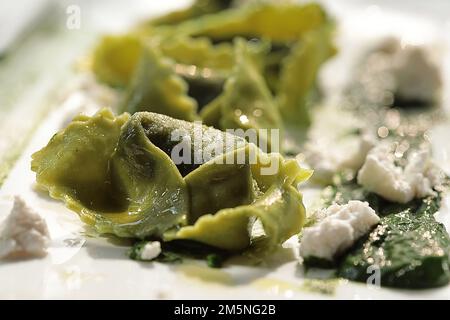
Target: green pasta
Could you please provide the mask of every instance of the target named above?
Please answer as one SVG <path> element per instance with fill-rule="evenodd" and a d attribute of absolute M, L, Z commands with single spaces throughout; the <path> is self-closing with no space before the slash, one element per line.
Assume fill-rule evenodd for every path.
<path fill-rule="evenodd" d="M 116 117 L 106 108 L 91 117 L 78 116 L 66 128 L 55 134 L 46 147 L 34 154 L 31 166 L 39 185 L 48 190 L 52 197 L 64 201 L 67 207 L 77 212 L 84 222 L 92 226 L 100 233 L 142 239 L 155 237 L 167 241 L 182 239 L 197 241 L 207 245 L 233 252 L 248 251 L 258 253 L 267 253 L 293 235 L 298 233 L 303 225 L 305 213 L 297 184 L 310 176 L 311 172 L 300 168 L 295 160 L 286 160 L 278 153 L 267 154 L 241 138 L 212 128 L 150 112 L 138 112 L 131 116 L 126 113 Z M 185 161 L 179 161 L 178 155 Z"/>
<path fill-rule="evenodd" d="M 123 102 L 121 111 L 131 112 L 150 111 L 165 114 L 179 119 L 191 121 L 201 119 L 221 130 L 240 128 L 244 130 L 250 128 L 279 129 L 283 131 L 287 125 L 290 130 L 306 128 L 310 122 L 309 110 L 315 96 L 317 74 L 322 64 L 336 53 L 332 42 L 334 23 L 318 4 L 283 4 L 252 2 L 246 6 L 234 7 L 220 1 L 199 1 L 190 8 L 143 24 L 124 35 L 105 37 L 96 48 L 92 57 L 93 71 L 99 80 L 115 87 L 127 88 L 126 98 Z M 253 115 L 256 104 L 261 104 L 260 110 Z"/>

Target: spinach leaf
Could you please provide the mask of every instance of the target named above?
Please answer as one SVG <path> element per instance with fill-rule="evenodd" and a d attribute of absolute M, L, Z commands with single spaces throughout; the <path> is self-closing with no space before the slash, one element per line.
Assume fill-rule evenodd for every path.
<path fill-rule="evenodd" d="M 345 181 L 340 184 L 329 186 L 324 192 L 324 204 L 343 203 L 356 199 L 369 202 L 371 206 L 382 217 L 379 225 L 368 235 L 359 240 L 337 263 L 337 276 L 356 281 L 365 282 L 374 274 L 374 270 L 378 269 L 380 277 L 380 284 L 384 286 L 402 288 L 429 288 L 443 286 L 450 282 L 450 237 L 443 224 L 436 221 L 433 215 L 439 210 L 443 190 L 439 190 L 435 196 L 431 196 L 421 199 L 415 199 L 406 204 L 401 204 L 388 201 L 372 193 L 367 192 L 353 181 Z M 315 265 L 315 261 L 307 261 L 318 267 L 324 267 L 320 265 Z"/>

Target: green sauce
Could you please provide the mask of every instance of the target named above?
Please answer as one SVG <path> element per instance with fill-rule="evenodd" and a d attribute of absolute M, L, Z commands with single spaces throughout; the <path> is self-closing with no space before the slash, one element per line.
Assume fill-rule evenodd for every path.
<path fill-rule="evenodd" d="M 402 288 L 431 288 L 447 285 L 450 281 L 450 237 L 443 224 L 436 221 L 433 215 L 440 209 L 441 191 L 437 195 L 421 199 L 415 199 L 406 204 L 401 204 L 389 202 L 374 194 L 368 193 L 353 182 L 337 186 L 329 187 L 327 191 L 328 202 L 344 203 L 351 199 L 356 199 L 368 201 L 381 217 L 381 221 L 371 233 L 358 241 L 348 252 L 341 257 L 337 264 L 337 275 L 350 280 L 366 282 L 374 275 L 374 266 L 378 271 L 380 276 L 379 280 L 382 286 Z"/>
<path fill-rule="evenodd" d="M 404 288 L 427 288 L 443 286 L 450 282 L 450 262 L 449 257 L 450 239 L 445 227 L 434 219 L 433 215 L 438 208 L 438 197 L 424 199 L 418 207 L 414 206 L 381 218 L 380 224 L 365 238 L 358 242 L 354 248 L 343 258 L 338 269 L 338 275 L 347 279 L 365 282 L 373 273 L 368 271 L 369 266 L 379 266 L 380 282 L 384 286 Z"/>

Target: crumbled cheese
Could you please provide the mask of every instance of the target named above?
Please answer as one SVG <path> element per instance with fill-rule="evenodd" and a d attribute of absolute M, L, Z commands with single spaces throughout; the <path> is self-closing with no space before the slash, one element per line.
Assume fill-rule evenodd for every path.
<path fill-rule="evenodd" d="M 384 38 L 375 46 L 373 50 L 370 51 L 373 53 L 377 53 L 394 54 L 401 50 L 401 44 L 398 38 L 393 36 L 389 36 L 385 38 Z"/>
<path fill-rule="evenodd" d="M 317 141 L 317 143 L 309 143 L 305 144 L 305 150 L 304 154 L 306 163 L 311 167 L 314 171 L 313 179 L 324 182 L 328 182 L 331 181 L 333 175 L 337 170 L 338 165 L 336 157 L 330 150 L 327 145 L 324 144 Z"/>
<path fill-rule="evenodd" d="M 45 220 L 26 206 L 25 202 L 20 197 L 16 196 L 14 202 L 13 209 L 0 228 L 0 258 L 18 258 L 41 257 L 45 256 L 47 247 L 50 240 L 48 229 Z"/>
<path fill-rule="evenodd" d="M 433 187 L 441 183 L 441 173 L 431 160 L 430 152 L 426 150 L 420 150 L 412 153 L 408 158 L 408 163 L 405 168 L 404 172 L 406 179 L 410 184 L 414 192 L 416 198 L 421 198 L 430 195 L 435 194 Z"/>
<path fill-rule="evenodd" d="M 389 146 L 383 144 L 373 149 L 373 150 L 369 153 L 363 166 L 359 172 L 357 179 L 359 184 L 369 191 L 376 193 L 389 200 L 404 203 L 408 202 L 414 197 L 414 193 L 409 183 L 403 179 L 403 172 L 402 168 L 398 167 L 394 164 L 394 156 L 391 151 Z"/>
<path fill-rule="evenodd" d="M 310 257 L 316 257 L 332 261 L 341 253 L 352 246 L 359 238 L 370 231 L 379 221 L 379 217 L 367 202 L 355 201 L 350 201 L 345 205 L 339 205 L 335 204 L 322 211 L 323 219 L 314 225 L 303 230 L 300 246 L 300 255 L 305 258 Z"/>
<path fill-rule="evenodd" d="M 403 168 L 395 165 L 395 158 L 389 145 L 381 144 L 370 151 L 363 166 L 359 172 L 357 177 L 358 183 L 366 189 L 394 202 L 405 203 L 410 201 L 415 197 L 420 198 L 425 196 L 434 194 L 433 187 L 439 183 L 439 172 L 430 159 L 430 155 L 429 151 L 423 150 L 415 151 L 411 153 L 407 160 L 407 165 Z"/>
<path fill-rule="evenodd" d="M 375 93 L 373 99 L 377 97 L 383 96 L 383 92 L 391 91 L 398 99 L 413 102 L 434 102 L 439 96 L 439 92 L 442 86 L 442 76 L 440 69 L 431 53 L 431 48 L 426 46 L 405 45 L 398 38 L 390 37 L 383 40 L 372 50 L 370 50 L 363 68 L 369 75 L 361 78 L 363 82 L 370 80 L 375 88 L 370 89 Z M 375 84 L 381 81 L 381 87 Z"/>
<path fill-rule="evenodd" d="M 143 260 L 147 261 L 152 260 L 159 256 L 161 252 L 161 245 L 159 241 L 151 241 L 147 243 L 144 246 L 141 251 L 141 257 L 140 255 L 141 260 Z"/>
<path fill-rule="evenodd" d="M 419 47 L 410 46 L 398 51 L 398 52 L 393 60 L 393 74 L 396 84 L 396 93 L 399 97 L 410 100 L 424 101 L 426 102 L 435 100 L 438 89 L 441 87 L 441 75 L 438 67 L 428 58 L 427 53 L 423 48 Z"/>
<path fill-rule="evenodd" d="M 362 166 L 368 153 L 376 144 L 375 136 L 365 133 L 355 139 L 349 139 L 341 144 L 337 143 L 325 142 L 320 140 L 313 143 L 307 143 L 305 146 L 305 160 L 307 163 L 314 171 L 315 178 L 320 181 L 329 182 L 335 173 L 342 170 L 349 169 L 357 172 Z"/>
<path fill-rule="evenodd" d="M 348 154 L 342 159 L 339 165 L 339 169 L 351 169 L 356 172 L 362 167 L 369 152 L 376 144 L 376 138 L 372 135 L 367 133 L 363 133 L 360 137 L 358 147 L 355 151 Z"/>

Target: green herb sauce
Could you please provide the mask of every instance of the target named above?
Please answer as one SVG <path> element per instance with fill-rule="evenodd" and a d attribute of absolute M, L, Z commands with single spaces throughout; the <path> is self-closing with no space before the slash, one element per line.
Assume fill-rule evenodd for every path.
<path fill-rule="evenodd" d="M 415 199 L 406 204 L 391 203 L 374 194 L 366 192 L 354 182 L 348 182 L 341 185 L 331 186 L 326 189 L 325 196 L 328 202 L 345 203 L 349 200 L 356 199 L 370 202 L 371 207 L 381 216 L 381 221 L 370 234 L 361 239 L 345 254 L 337 261 L 337 275 L 350 280 L 365 282 L 378 270 L 382 286 L 402 288 L 429 288 L 447 285 L 450 281 L 450 237 L 443 224 L 436 221 L 434 215 L 440 208 L 442 189 L 436 195 L 420 199 Z M 315 261 L 308 261 L 309 265 Z"/>

